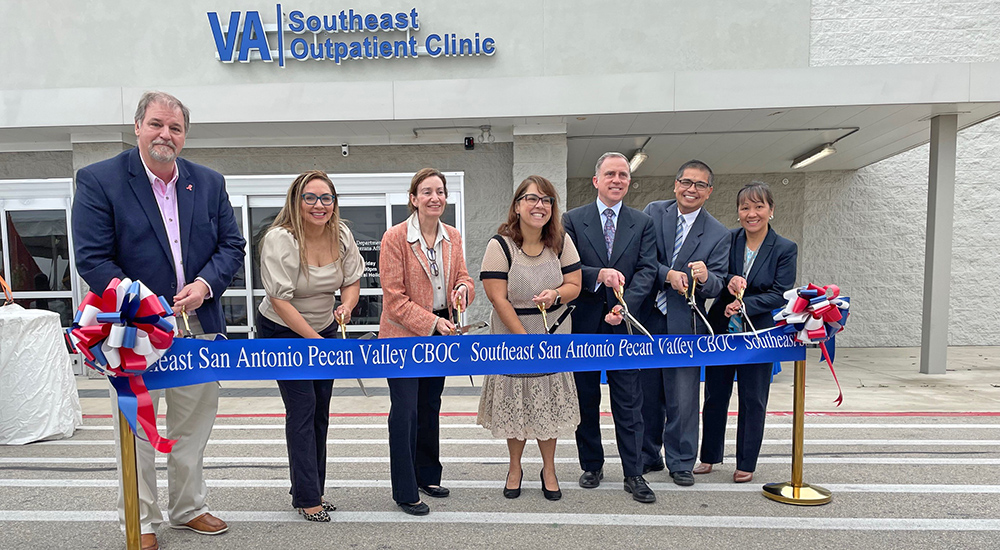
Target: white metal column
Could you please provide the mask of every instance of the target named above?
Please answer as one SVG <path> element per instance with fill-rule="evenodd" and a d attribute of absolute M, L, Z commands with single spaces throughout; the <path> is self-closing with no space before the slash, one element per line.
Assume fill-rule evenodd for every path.
<path fill-rule="evenodd" d="M 955 194 L 955 178 L 958 116 L 951 114 L 934 117 L 931 122 L 925 264 L 920 366 L 920 372 L 924 374 L 944 374 L 946 369 L 949 322 L 950 287 Z"/>

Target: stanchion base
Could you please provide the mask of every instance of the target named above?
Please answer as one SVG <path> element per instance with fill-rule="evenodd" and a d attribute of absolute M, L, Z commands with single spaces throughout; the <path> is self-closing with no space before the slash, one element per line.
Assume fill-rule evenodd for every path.
<path fill-rule="evenodd" d="M 822 505 L 829 503 L 832 499 L 832 492 L 826 489 L 818 486 L 812 486 L 806 484 L 796 487 L 790 482 L 765 484 L 763 487 L 763 495 L 768 498 L 781 503 L 804 506 Z"/>

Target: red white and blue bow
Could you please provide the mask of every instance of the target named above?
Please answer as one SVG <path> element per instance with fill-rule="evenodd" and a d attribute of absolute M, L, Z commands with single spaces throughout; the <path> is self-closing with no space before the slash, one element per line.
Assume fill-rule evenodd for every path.
<path fill-rule="evenodd" d="M 806 286 L 791 289 L 785 292 L 784 296 L 788 301 L 785 307 L 773 310 L 773 318 L 777 327 L 781 327 L 786 334 L 794 335 L 795 340 L 804 344 L 818 344 L 822 353 L 822 359 L 827 362 L 838 388 L 839 395 L 835 401 L 839 407 L 843 400 L 843 394 L 833 366 L 833 360 L 835 353 L 835 335 L 843 330 L 849 315 L 850 297 L 839 297 L 840 289 L 835 285 L 820 287 L 810 283 Z"/>
<path fill-rule="evenodd" d="M 164 298 L 153 293 L 139 281 L 117 279 L 112 280 L 101 294 L 89 292 L 79 307 L 72 326 L 66 332 L 71 347 L 83 355 L 88 366 L 108 375 L 117 392 L 119 409 L 125 416 L 133 432 L 138 435 L 137 423 L 142 426 L 149 441 L 155 449 L 169 454 L 175 441 L 159 436 L 153 404 L 141 375 L 168 350 L 173 342 L 175 327 L 174 314 L 169 304 Z"/>

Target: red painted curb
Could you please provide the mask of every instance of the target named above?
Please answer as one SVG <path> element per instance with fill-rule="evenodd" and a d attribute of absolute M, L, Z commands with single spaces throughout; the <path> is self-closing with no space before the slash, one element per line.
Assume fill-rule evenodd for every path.
<path fill-rule="evenodd" d="M 813 417 L 1000 417 L 1000 412 L 873 412 L 859 412 L 836 411 L 832 412 L 807 412 L 804 416 Z M 219 414 L 216 418 L 284 418 L 284 413 L 270 413 L 268 414 Z M 361 417 L 387 417 L 389 413 L 331 413 L 329 417 L 338 418 Z M 442 412 L 439 416 L 448 417 L 474 417 L 478 413 L 468 412 Z M 83 419 L 110 419 L 113 415 L 107 414 L 84 414 Z M 793 416 L 793 412 L 787 411 L 774 411 L 766 413 L 768 416 L 781 417 L 788 417 Z M 600 413 L 604 417 L 610 417 L 612 413 Z M 728 416 L 736 416 L 737 412 L 730 412 Z M 165 418 L 165 415 L 159 415 L 158 418 Z"/>

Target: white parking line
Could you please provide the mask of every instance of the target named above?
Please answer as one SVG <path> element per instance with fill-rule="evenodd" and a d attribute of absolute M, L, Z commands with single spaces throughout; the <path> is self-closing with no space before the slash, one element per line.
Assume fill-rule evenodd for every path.
<path fill-rule="evenodd" d="M 1000 446 L 1000 440 L 960 439 L 941 440 L 893 439 L 814 439 L 808 438 L 804 441 L 807 446 L 818 445 L 847 446 L 943 446 L 947 447 L 962 446 L 982 447 L 987 446 Z M 109 439 L 71 439 L 46 441 L 31 444 L 35 446 L 113 446 L 116 441 Z M 210 439 L 208 445 L 286 445 L 286 439 Z M 506 446 L 506 439 L 463 439 L 445 438 L 440 440 L 440 445 L 457 445 L 466 446 L 471 445 Z M 388 446 L 388 439 L 328 439 L 328 445 L 369 445 Z M 764 439 L 761 444 L 765 446 L 791 446 L 792 439 Z M 561 439 L 556 444 L 576 447 L 576 442 L 571 439 Z M 603 445 L 615 445 L 615 440 L 604 440 Z M 724 444 L 735 445 L 736 440 L 726 440 Z"/>
<path fill-rule="evenodd" d="M 866 484 L 835 484 L 823 483 L 822 486 L 836 493 L 886 493 L 909 494 L 1000 494 L 1000 485 Z M 119 485 L 117 479 L 0 479 L 0 487 L 17 488 L 115 488 Z M 650 487 L 656 491 L 679 492 L 694 492 L 757 493 L 761 490 L 759 484 L 699 483 L 691 487 L 680 487 L 670 482 L 649 482 Z M 284 479 L 212 479 L 205 481 L 209 487 L 220 488 L 288 488 L 289 482 Z M 327 489 L 346 488 L 391 488 L 390 480 L 350 479 L 331 479 L 326 482 Z M 453 489 L 478 489 L 499 490 L 503 480 L 443 480 L 441 484 Z M 608 480 L 595 490 L 622 491 L 621 484 Z M 526 489 L 540 489 L 540 482 L 524 481 L 521 486 Z M 586 490 L 573 483 L 562 483 L 562 490 Z M 158 487 L 168 487 L 166 479 L 158 479 Z"/>
<path fill-rule="evenodd" d="M 935 457 L 866 457 L 862 456 L 842 457 L 814 457 L 806 456 L 803 462 L 807 464 L 865 465 L 934 465 L 938 466 L 961 465 L 1000 465 L 1000 458 L 962 458 L 949 456 Z M 2 457 L 0 461 L 0 465 L 43 464 L 103 465 L 116 463 L 114 457 Z M 204 461 L 208 464 L 272 464 L 287 465 L 288 460 L 285 456 L 265 457 L 221 457 L 205 456 Z M 470 464 L 508 464 L 507 456 L 487 457 L 440 457 L 441 463 Z M 355 464 L 389 463 L 389 456 L 377 456 L 373 457 L 328 457 L 327 463 Z M 790 457 L 760 457 L 757 464 L 790 464 Z M 554 462 L 565 464 L 578 464 L 577 457 L 557 457 Z M 541 464 L 541 457 L 525 457 L 521 460 L 525 463 Z M 605 457 L 605 462 L 611 464 L 621 464 L 620 457 Z M 156 457 L 156 464 L 167 464 L 167 457 Z M 735 461 L 734 456 L 726 456 L 725 461 Z"/>
<path fill-rule="evenodd" d="M 332 522 L 342 523 L 438 523 L 496 525 L 534 524 L 555 525 L 673 527 L 759 529 L 900 531 L 1000 531 L 1000 520 L 992 519 L 880 518 L 822 518 L 766 516 L 710 516 L 548 513 L 448 512 L 435 512 L 425 517 L 413 517 L 400 512 L 336 512 L 331 515 Z M 0 522 L 117 522 L 117 513 L 113 511 L 5 510 L 0 512 Z M 293 511 L 261 511 L 257 512 L 237 511 L 212 511 L 230 522 L 244 522 L 289 523 L 303 520 Z"/>

